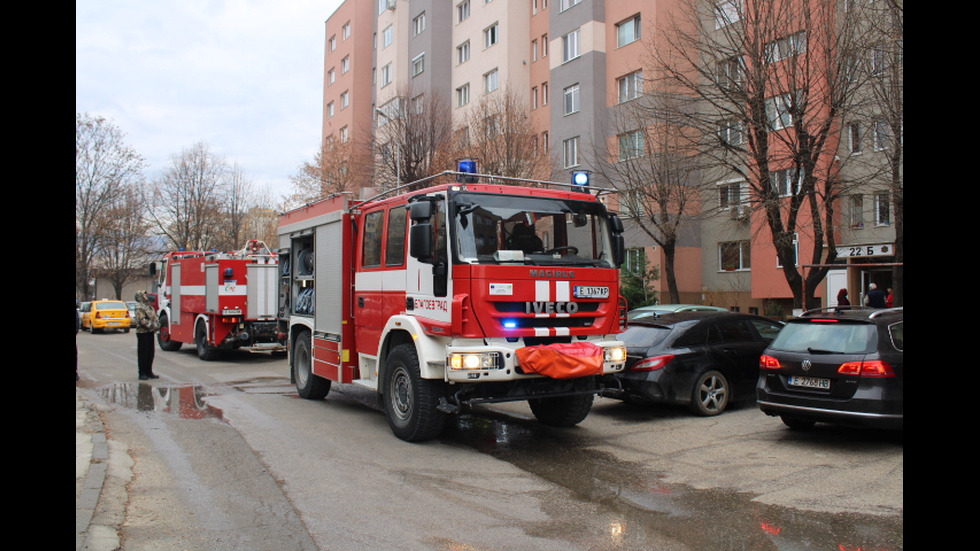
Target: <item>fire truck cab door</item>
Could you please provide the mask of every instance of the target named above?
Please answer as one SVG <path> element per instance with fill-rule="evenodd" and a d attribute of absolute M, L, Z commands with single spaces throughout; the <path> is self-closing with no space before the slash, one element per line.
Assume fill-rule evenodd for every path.
<path fill-rule="evenodd" d="M 409 233 L 409 253 L 406 262 L 406 291 L 409 313 L 436 321 L 448 323 L 451 321 L 450 301 L 451 291 L 450 264 L 448 247 L 449 241 L 449 226 L 443 197 L 412 204 L 411 212 L 411 225 Z"/>

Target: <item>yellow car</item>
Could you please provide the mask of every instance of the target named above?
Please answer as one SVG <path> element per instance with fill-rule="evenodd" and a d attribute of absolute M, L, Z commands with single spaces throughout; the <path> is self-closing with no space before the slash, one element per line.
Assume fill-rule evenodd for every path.
<path fill-rule="evenodd" d="M 121 329 L 128 334 L 132 320 L 126 303 L 119 300 L 99 300 L 91 302 L 88 306 L 83 305 L 81 324 L 83 329 L 88 329 L 94 333 L 103 331 L 107 329 Z"/>

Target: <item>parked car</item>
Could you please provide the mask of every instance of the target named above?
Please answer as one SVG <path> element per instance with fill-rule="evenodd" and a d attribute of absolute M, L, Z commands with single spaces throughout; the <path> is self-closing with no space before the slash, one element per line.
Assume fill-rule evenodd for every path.
<path fill-rule="evenodd" d="M 706 305 L 688 304 L 659 304 L 636 308 L 629 311 L 627 315 L 628 321 L 645 317 L 669 313 L 691 311 L 719 311 L 723 312 L 728 311 L 726 308 Z"/>
<path fill-rule="evenodd" d="M 135 319 L 135 310 L 137 305 L 137 301 L 126 301 L 126 305 L 131 319 Z"/>
<path fill-rule="evenodd" d="M 760 316 L 730 312 L 697 311 L 671 313 L 635 319 L 619 337 L 627 346 L 627 362 L 624 372 L 606 378 L 608 390 L 604 391 L 605 396 L 635 403 L 667 403 L 688 405 L 696 414 L 708 416 L 722 413 L 737 396 L 751 395 L 758 377 L 760 356 L 782 327 L 782 323 Z"/>
<path fill-rule="evenodd" d="M 94 333 L 103 331 L 107 329 L 121 329 L 125 332 L 129 332 L 132 319 L 125 303 L 119 300 L 96 300 L 89 304 L 89 311 L 83 311 L 82 318 L 82 326 Z"/>
<path fill-rule="evenodd" d="M 903 308 L 877 309 L 858 307 L 822 309 L 805 312 L 801 317 L 791 320 L 762 356 L 757 391 L 758 405 L 765 414 L 779 417 L 792 429 L 807 429 L 819 422 L 903 430 Z"/>
<path fill-rule="evenodd" d="M 89 329 L 91 324 L 88 319 L 90 315 L 91 309 L 91 302 L 85 301 L 80 303 L 78 311 L 79 315 L 81 329 L 84 330 Z"/>

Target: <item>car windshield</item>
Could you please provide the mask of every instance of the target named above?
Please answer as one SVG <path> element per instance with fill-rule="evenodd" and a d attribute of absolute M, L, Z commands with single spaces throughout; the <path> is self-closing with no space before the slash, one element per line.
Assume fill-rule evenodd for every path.
<path fill-rule="evenodd" d="M 96 309 L 103 310 L 109 310 L 128 309 L 123 302 L 102 302 L 97 304 L 96 305 Z"/>
<path fill-rule="evenodd" d="M 647 348 L 655 346 L 662 342 L 671 332 L 672 328 L 667 326 L 653 325 L 636 325 L 630 327 L 618 336 L 629 348 L 640 347 Z"/>
<path fill-rule="evenodd" d="M 469 193 L 460 193 L 455 196 L 455 245 L 458 262 L 472 264 L 518 263 L 536 265 L 571 265 L 613 267 L 613 255 L 605 208 L 601 203 L 568 199 Z"/>
<path fill-rule="evenodd" d="M 875 325 L 863 323 L 817 323 L 788 323 L 780 332 L 770 347 L 777 350 L 794 352 L 866 354 L 875 351 Z"/>

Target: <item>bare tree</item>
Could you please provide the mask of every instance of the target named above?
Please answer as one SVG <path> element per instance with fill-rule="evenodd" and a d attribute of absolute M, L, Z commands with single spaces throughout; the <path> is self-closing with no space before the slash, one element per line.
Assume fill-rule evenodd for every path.
<path fill-rule="evenodd" d="M 97 267 L 93 273 L 110 281 L 117 299 L 122 299 L 122 290 L 128 280 L 146 274 L 146 269 L 151 259 L 159 255 L 159 251 L 154 250 L 149 233 L 149 225 L 146 215 L 146 206 L 135 186 L 129 185 L 122 190 L 121 195 L 107 211 L 111 219 L 104 236 L 104 244 L 97 257 Z"/>
<path fill-rule="evenodd" d="M 102 117 L 76 113 L 76 239 L 75 244 L 76 290 L 83 298 L 90 298 L 91 291 L 89 283 L 96 258 L 102 249 L 111 243 L 111 230 L 114 224 L 112 210 L 124 196 L 127 186 L 142 181 L 145 160 L 124 142 L 122 132 L 114 125 Z"/>
<path fill-rule="evenodd" d="M 377 128 L 375 132 L 374 145 L 378 162 L 376 172 L 379 189 L 385 189 L 419 180 L 452 168 L 452 162 L 459 152 L 453 148 L 452 110 L 448 102 L 442 95 L 434 92 L 412 95 L 411 91 L 406 91 L 377 110 Z"/>
<path fill-rule="evenodd" d="M 685 125 L 698 130 L 700 152 L 728 174 L 738 174 L 749 187 L 751 205 L 761 213 L 797 306 L 811 302 L 818 283 L 826 276 L 827 267 L 801 272 L 800 264 L 830 264 L 836 257 L 835 221 L 840 191 L 836 155 L 842 113 L 846 111 L 859 83 L 848 74 L 848 58 L 853 52 L 852 20 L 837 12 L 837 3 L 820 0 L 724 0 L 709 3 L 691 0 L 678 15 L 668 35 L 671 46 L 656 52 L 657 65 L 675 93 L 698 100 L 699 108 L 686 113 Z M 797 250 L 800 235 L 807 235 L 811 250 Z"/>
<path fill-rule="evenodd" d="M 203 250 L 218 247 L 223 238 L 220 222 L 224 205 L 224 194 L 228 168 L 224 160 L 212 154 L 206 144 L 199 143 L 183 150 L 181 154 L 172 156 L 171 163 L 156 183 L 153 204 L 157 207 L 152 211 L 155 223 L 174 248 L 185 248 L 191 250 Z"/>
<path fill-rule="evenodd" d="M 307 162 L 301 165 L 298 172 L 290 177 L 293 187 L 293 192 L 288 199 L 295 203 L 307 203 L 323 197 L 347 191 L 353 191 L 357 188 L 358 176 L 357 171 L 352 169 L 354 163 L 352 142 L 331 138 L 323 141 L 312 162 Z"/>
<path fill-rule="evenodd" d="M 480 101 L 469 113 L 461 128 L 457 129 L 457 145 L 463 145 L 465 155 L 479 160 L 481 173 L 517 178 L 548 178 L 550 171 L 550 161 L 547 155 L 540 152 L 535 133 L 531 127 L 530 116 L 524 99 L 508 88 L 481 97 Z M 460 139 L 460 132 L 467 132 L 465 139 Z"/>

